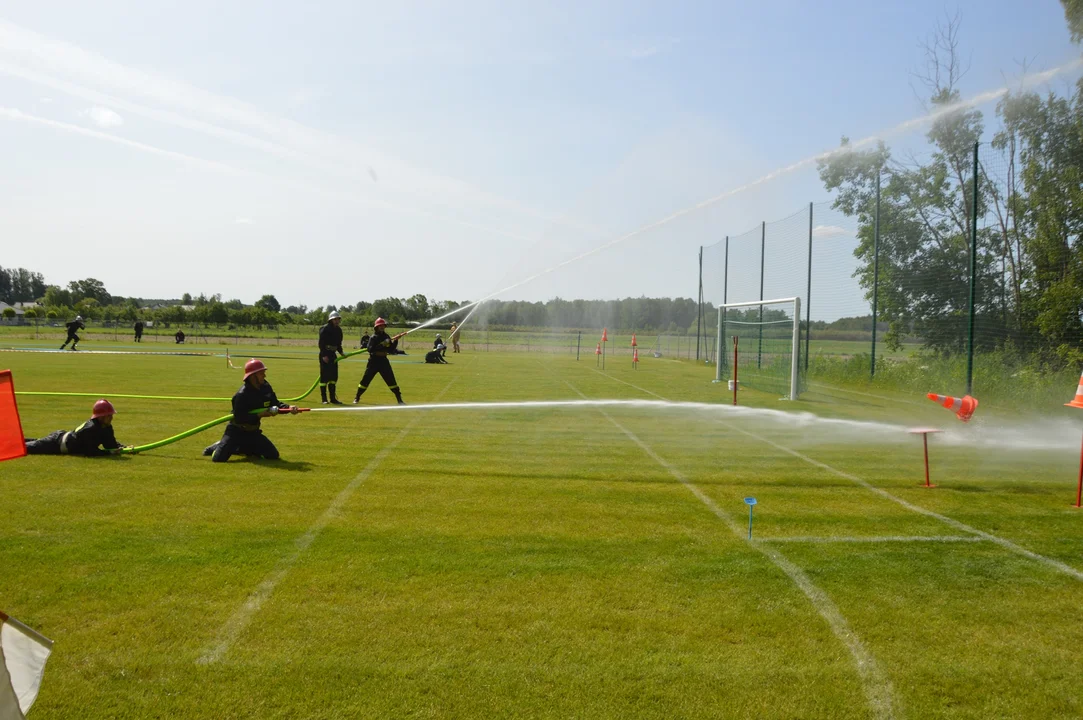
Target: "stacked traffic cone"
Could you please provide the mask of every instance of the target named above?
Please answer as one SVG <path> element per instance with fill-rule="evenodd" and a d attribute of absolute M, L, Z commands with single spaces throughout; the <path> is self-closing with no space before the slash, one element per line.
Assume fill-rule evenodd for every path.
<path fill-rule="evenodd" d="M 603 333 L 601 338 L 602 342 L 606 342 L 608 341 L 607 334 L 607 328 L 603 328 Z"/>
<path fill-rule="evenodd" d="M 1065 406 L 1080 408 L 1083 408 L 1083 377 L 1082 375 L 1076 393 L 1075 398 L 1070 402 L 1065 404 Z"/>
<path fill-rule="evenodd" d="M 637 346 L 636 335 L 637 334 L 633 333 L 631 343 L 631 347 L 636 348 Z"/>
<path fill-rule="evenodd" d="M 956 413 L 959 420 L 966 423 L 970 420 L 978 406 L 978 400 L 967 394 L 961 398 L 957 398 L 933 393 L 928 393 L 927 398 Z"/>

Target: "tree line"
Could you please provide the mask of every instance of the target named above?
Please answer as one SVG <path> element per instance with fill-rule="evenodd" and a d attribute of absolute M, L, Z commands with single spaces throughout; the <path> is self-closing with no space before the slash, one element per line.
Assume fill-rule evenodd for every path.
<path fill-rule="evenodd" d="M 905 334 L 918 334 L 932 351 L 944 354 L 966 352 L 969 344 L 971 255 L 973 249 L 975 348 L 980 350 L 1013 349 L 1050 366 L 1083 362 L 1083 79 L 1069 95 L 1016 91 L 1005 94 L 994 109 L 999 130 L 985 138 L 985 117 L 977 108 L 955 107 L 961 98 L 959 85 L 965 70 L 959 47 L 959 16 L 940 26 L 926 45 L 926 69 L 918 75 L 928 89 L 928 110 L 942 111 L 927 133 L 928 156 L 897 156 L 882 142 L 869 151 L 839 153 L 820 162 L 818 171 L 826 189 L 837 193 L 833 206 L 858 220 L 857 277 L 870 302 L 876 289 L 878 318 L 888 323 L 887 343 L 897 346 Z M 1083 42 L 1083 0 L 1062 0 L 1074 41 Z"/>

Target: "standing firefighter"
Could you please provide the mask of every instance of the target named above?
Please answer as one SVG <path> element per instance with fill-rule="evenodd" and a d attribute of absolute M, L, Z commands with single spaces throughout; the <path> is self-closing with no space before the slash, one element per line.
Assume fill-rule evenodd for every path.
<path fill-rule="evenodd" d="M 368 345 L 369 356 L 366 370 L 359 384 L 354 400 L 354 404 L 358 403 L 362 394 L 367 390 L 369 384 L 376 375 L 380 374 L 397 399 L 398 404 L 405 404 L 395 378 L 388 356 L 396 350 L 399 336 L 391 337 L 386 332 L 386 320 L 378 317 L 374 323 L 374 331 Z"/>
<path fill-rule="evenodd" d="M 453 347 L 453 353 L 460 353 L 460 348 L 459 340 L 460 336 L 460 330 L 456 323 L 452 323 L 451 328 L 450 337 Z"/>
<path fill-rule="evenodd" d="M 100 399 L 93 406 L 91 418 L 75 430 L 70 432 L 59 430 L 39 439 L 26 439 L 26 447 L 28 454 L 67 454 L 89 456 L 99 456 L 119 453 L 123 446 L 116 440 L 112 424 L 115 409 L 107 399 Z"/>
<path fill-rule="evenodd" d="M 300 410 L 296 407 L 291 407 L 280 402 L 266 379 L 266 366 L 259 359 L 250 359 L 244 366 L 244 383 L 232 398 L 233 417 L 227 425 L 221 440 L 204 449 L 203 456 L 212 455 L 212 462 L 225 462 L 236 453 L 273 460 L 279 458 L 279 451 L 260 429 L 261 418 L 274 416 L 283 413 L 297 414 Z"/>
<path fill-rule="evenodd" d="M 336 311 L 332 311 L 328 317 L 328 323 L 321 327 L 319 331 L 320 389 L 323 404 L 344 404 L 336 397 L 336 385 L 338 378 L 338 363 L 335 354 L 345 356 L 342 346 L 343 333 L 340 327 L 341 319 L 340 314 Z M 328 390 L 330 397 L 328 401 Z"/>
<path fill-rule="evenodd" d="M 140 342 L 143 335 L 144 329 L 144 324 L 141 320 L 137 320 L 134 325 L 134 342 Z"/>
<path fill-rule="evenodd" d="M 66 323 L 67 337 L 59 349 L 63 350 L 68 342 L 72 342 L 71 350 L 76 350 L 78 342 L 81 341 L 76 331 L 85 329 L 82 316 L 78 315 L 72 322 Z"/>

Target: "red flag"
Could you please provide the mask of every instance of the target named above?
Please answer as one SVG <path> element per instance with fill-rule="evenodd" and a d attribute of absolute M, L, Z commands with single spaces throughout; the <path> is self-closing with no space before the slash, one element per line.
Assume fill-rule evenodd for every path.
<path fill-rule="evenodd" d="M 603 328 L 602 342 L 606 342 L 608 341 L 607 334 L 607 329 Z"/>
<path fill-rule="evenodd" d="M 0 375 L 0 461 L 22 457 L 26 455 L 25 441 L 18 412 L 14 389 L 13 377 L 10 370 L 1 370 Z"/>

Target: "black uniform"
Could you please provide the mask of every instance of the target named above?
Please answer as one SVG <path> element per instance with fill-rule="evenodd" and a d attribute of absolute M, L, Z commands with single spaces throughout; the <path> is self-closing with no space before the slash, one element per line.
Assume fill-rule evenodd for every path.
<path fill-rule="evenodd" d="M 264 410 L 281 405 L 270 384 L 266 382 L 257 388 L 246 382 L 232 397 L 233 417 L 226 427 L 222 439 L 204 450 L 204 455 L 212 455 L 212 462 L 225 462 L 236 453 L 278 460 L 279 452 L 272 442 L 265 436 L 260 428 L 261 419 L 258 414 L 253 414 L 252 410 Z"/>
<path fill-rule="evenodd" d="M 433 350 L 428 352 L 425 357 L 425 362 L 431 364 L 447 364 L 447 362 L 444 358 L 444 351 L 446 350 L 446 346 L 438 340 Z"/>
<path fill-rule="evenodd" d="M 135 342 L 141 342 L 141 338 L 143 334 L 144 329 L 144 325 L 141 321 L 137 321 L 134 326 Z"/>
<path fill-rule="evenodd" d="M 90 456 L 98 456 L 112 454 L 108 451 L 122 447 L 116 439 L 112 425 L 106 425 L 95 419 L 90 419 L 74 431 L 59 430 L 39 439 L 26 439 L 26 447 L 28 454 L 68 454 Z"/>
<path fill-rule="evenodd" d="M 185 342 L 185 334 L 179 329 L 175 335 L 176 344 L 180 344 Z"/>
<path fill-rule="evenodd" d="M 367 348 L 370 340 L 370 336 L 366 333 L 367 334 L 363 334 L 360 340 L 360 348 L 364 349 Z"/>
<path fill-rule="evenodd" d="M 328 385 L 330 389 L 330 402 L 334 404 L 340 404 L 336 396 L 336 385 L 338 378 L 338 364 L 336 360 L 336 353 L 344 355 L 342 347 L 343 333 L 340 327 L 330 321 L 319 329 L 320 386 L 323 403 L 328 401 L 327 395 Z"/>
<path fill-rule="evenodd" d="M 74 320 L 66 324 L 67 337 L 63 344 L 59 348 L 64 349 L 68 342 L 72 342 L 72 350 L 75 350 L 80 339 L 76 332 L 79 330 L 85 329 L 85 325 L 80 320 Z"/>
<path fill-rule="evenodd" d="M 397 339 L 393 340 L 382 328 L 377 328 L 368 344 L 368 361 L 365 373 L 358 386 L 354 401 L 356 404 L 374 377 L 379 374 L 394 394 L 399 404 L 405 404 L 403 400 L 390 363 L 387 356 L 397 351 Z"/>

